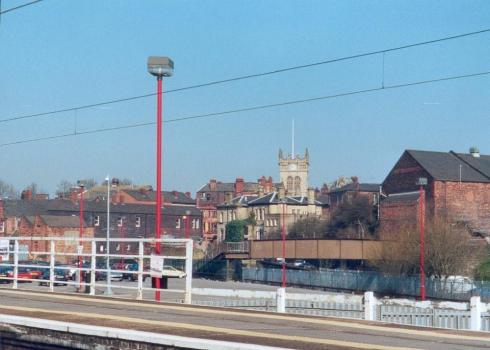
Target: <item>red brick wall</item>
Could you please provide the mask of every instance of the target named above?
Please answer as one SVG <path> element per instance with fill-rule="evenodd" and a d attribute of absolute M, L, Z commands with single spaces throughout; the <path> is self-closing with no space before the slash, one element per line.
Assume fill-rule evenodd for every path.
<path fill-rule="evenodd" d="M 437 217 L 445 217 L 450 220 L 457 220 L 468 221 L 473 228 L 482 228 L 490 231 L 490 184 L 486 183 L 444 182 L 440 181 L 434 181 L 434 212 Z"/>
<path fill-rule="evenodd" d="M 416 229 L 418 216 L 418 201 L 414 201 L 412 202 L 394 202 L 386 204 L 382 202 L 380 206 L 380 220 L 379 235 L 381 240 L 396 240 L 403 229 Z"/>

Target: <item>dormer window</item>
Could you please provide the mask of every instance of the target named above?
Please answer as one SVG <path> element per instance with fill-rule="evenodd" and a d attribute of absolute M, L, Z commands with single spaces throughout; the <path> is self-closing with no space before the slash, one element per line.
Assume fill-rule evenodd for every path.
<path fill-rule="evenodd" d="M 135 223 L 135 227 L 139 228 L 140 226 L 141 228 L 141 218 L 142 217 L 138 216 L 137 215 Z"/>

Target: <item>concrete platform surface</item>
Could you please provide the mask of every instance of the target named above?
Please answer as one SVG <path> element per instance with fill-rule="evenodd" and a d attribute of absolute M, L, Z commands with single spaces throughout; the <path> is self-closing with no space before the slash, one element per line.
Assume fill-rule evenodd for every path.
<path fill-rule="evenodd" d="M 31 317 L 89 325 L 110 327 L 187 337 L 296 349 L 370 349 L 391 350 L 414 349 L 452 350 L 490 349 L 490 337 L 488 333 L 399 326 L 365 321 L 271 313 L 191 306 L 185 305 L 87 296 L 0 289 L 0 314 Z"/>

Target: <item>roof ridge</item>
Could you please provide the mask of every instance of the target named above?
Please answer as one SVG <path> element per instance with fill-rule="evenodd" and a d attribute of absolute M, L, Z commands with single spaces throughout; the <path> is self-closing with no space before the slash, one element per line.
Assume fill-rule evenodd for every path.
<path fill-rule="evenodd" d="M 464 163 L 474 170 L 479 173 L 486 178 L 490 180 L 490 176 L 489 176 L 485 173 L 475 167 L 468 162 L 457 154 L 457 153 L 451 150 L 450 149 L 449 153 L 456 157 L 456 158 Z"/>

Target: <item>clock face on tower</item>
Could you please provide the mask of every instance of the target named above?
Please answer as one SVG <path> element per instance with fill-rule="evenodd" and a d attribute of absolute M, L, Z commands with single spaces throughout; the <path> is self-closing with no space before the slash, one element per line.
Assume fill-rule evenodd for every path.
<path fill-rule="evenodd" d="M 297 165 L 295 164 L 289 164 L 288 166 L 288 170 L 292 171 L 296 171 L 297 169 Z"/>

